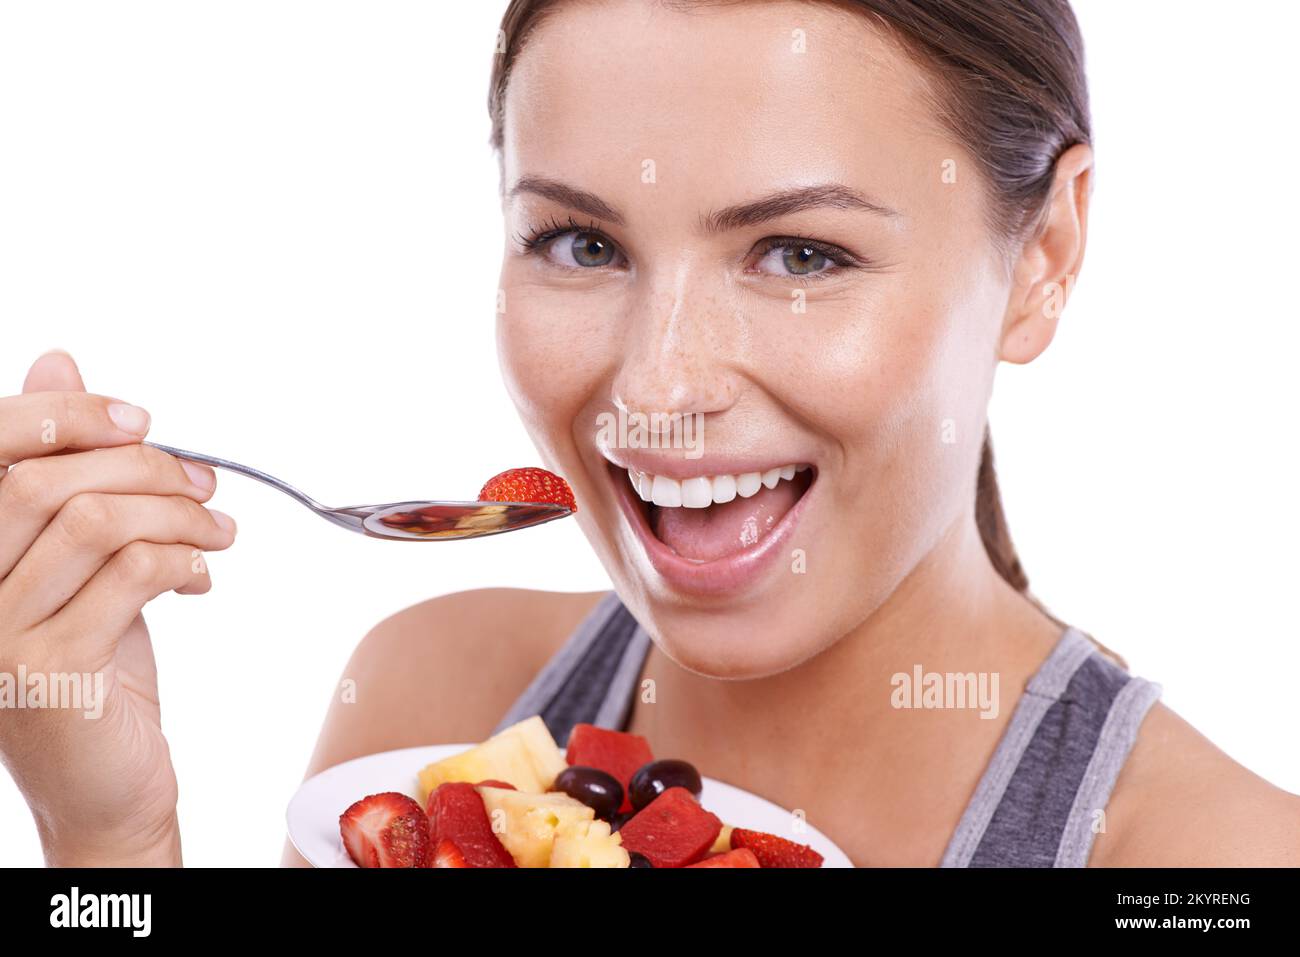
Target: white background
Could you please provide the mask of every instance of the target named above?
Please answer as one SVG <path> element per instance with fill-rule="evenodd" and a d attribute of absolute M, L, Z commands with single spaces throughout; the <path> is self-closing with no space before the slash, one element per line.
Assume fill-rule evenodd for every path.
<path fill-rule="evenodd" d="M 253 463 L 333 505 L 416 497 L 473 497 L 486 474 L 537 459 L 501 387 L 492 338 L 501 233 L 494 162 L 487 145 L 486 82 L 502 2 L 78 2 L 0 3 L 0 394 L 16 392 L 32 358 L 56 345 L 74 352 L 91 389 L 142 404 L 154 414 L 153 439 Z M 1293 38 L 1300 19 L 1288 4 L 1077 0 L 1088 52 L 1099 168 L 1087 258 L 1056 343 L 1036 364 L 1002 369 L 991 415 L 1010 523 L 1035 588 L 1054 610 L 1127 656 L 1134 671 L 1162 683 L 1166 701 L 1231 755 L 1288 790 L 1300 791 L 1293 688 L 1300 662 L 1293 606 L 1300 513 L 1297 504 L 1295 241 Z M 380 618 L 432 595 L 489 584 L 580 591 L 608 585 L 574 522 L 506 538 L 453 545 L 380 543 L 336 529 L 266 487 L 224 474 L 214 503 L 241 523 L 234 549 L 210 557 L 216 588 L 206 597 L 165 596 L 149 607 L 162 680 L 164 723 L 178 770 L 187 863 L 202 865 L 275 865 L 282 849 L 282 809 L 300 779 L 331 692 L 354 643 Z M 21 797 L 0 775 L 0 864 L 40 864 L 40 849 Z"/>

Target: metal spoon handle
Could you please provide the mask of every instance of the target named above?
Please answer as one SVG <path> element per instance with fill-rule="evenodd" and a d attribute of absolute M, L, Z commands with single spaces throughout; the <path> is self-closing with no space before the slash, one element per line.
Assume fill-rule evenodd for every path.
<path fill-rule="evenodd" d="M 200 453 L 183 450 L 153 442 L 144 442 L 144 444 L 181 458 L 239 473 L 270 486 L 290 496 L 315 511 L 327 511 L 326 507 L 315 501 L 297 489 L 285 482 L 257 469 L 228 460 Z"/>

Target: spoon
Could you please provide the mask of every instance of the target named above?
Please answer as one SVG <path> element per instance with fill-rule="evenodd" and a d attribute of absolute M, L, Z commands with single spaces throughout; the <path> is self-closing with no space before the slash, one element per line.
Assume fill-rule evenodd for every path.
<path fill-rule="evenodd" d="M 568 507 L 553 503 L 486 502 L 478 501 L 410 501 L 329 509 L 287 483 L 256 469 L 213 456 L 182 450 L 152 442 L 144 443 L 177 457 L 242 474 L 277 489 L 293 498 L 327 521 L 367 536 L 393 540 L 442 540 L 475 538 L 539 525 L 571 514 Z"/>

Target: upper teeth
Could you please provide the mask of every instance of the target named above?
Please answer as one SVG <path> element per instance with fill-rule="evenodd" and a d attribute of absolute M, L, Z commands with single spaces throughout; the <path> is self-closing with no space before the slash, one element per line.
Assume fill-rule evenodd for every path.
<path fill-rule="evenodd" d="M 661 507 L 705 508 L 714 503 L 724 504 L 738 497 L 747 498 L 757 493 L 761 487 L 774 488 L 779 481 L 792 479 L 795 474 L 810 468 L 805 464 L 791 464 L 759 472 L 694 477 L 679 481 L 662 475 L 654 475 L 629 468 L 628 475 L 633 488 L 641 499 Z"/>

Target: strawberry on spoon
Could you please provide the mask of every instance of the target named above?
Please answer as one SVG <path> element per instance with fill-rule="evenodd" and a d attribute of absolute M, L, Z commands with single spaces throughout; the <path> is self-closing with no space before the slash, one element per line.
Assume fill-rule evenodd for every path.
<path fill-rule="evenodd" d="M 507 470 L 493 477 L 484 485 L 478 496 L 478 501 L 508 503 L 540 503 L 561 505 L 573 512 L 578 511 L 572 490 L 562 477 L 539 467 L 524 467 Z"/>

